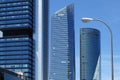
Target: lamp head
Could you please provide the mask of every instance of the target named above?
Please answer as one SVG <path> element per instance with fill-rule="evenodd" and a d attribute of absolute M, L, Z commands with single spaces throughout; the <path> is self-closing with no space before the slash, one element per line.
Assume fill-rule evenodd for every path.
<path fill-rule="evenodd" d="M 86 23 L 94 20 L 93 18 L 81 18 L 82 22 Z"/>

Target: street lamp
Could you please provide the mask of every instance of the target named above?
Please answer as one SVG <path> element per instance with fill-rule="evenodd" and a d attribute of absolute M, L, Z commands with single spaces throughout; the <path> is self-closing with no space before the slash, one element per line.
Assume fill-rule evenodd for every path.
<path fill-rule="evenodd" d="M 92 21 L 98 21 L 104 24 L 108 29 L 110 33 L 110 41 L 111 53 L 111 76 L 112 80 L 114 80 L 114 67 L 113 54 L 113 34 L 111 29 L 108 24 L 107 24 L 103 21 L 99 19 L 89 18 L 82 18 L 82 20 L 81 18 L 82 22 L 86 23 Z"/>

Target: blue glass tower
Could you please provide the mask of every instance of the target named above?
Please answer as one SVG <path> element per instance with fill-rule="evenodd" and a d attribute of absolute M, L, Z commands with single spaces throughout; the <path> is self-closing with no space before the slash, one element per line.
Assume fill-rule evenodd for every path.
<path fill-rule="evenodd" d="M 98 30 L 90 28 L 81 28 L 80 33 L 80 80 L 100 80 L 100 32 Z"/>
<path fill-rule="evenodd" d="M 35 29 L 34 24 L 34 4 L 33 0 L 0 0 L 0 29 L 1 33 L 0 40 L 0 67 L 7 69 L 14 72 L 22 72 L 27 78 L 27 80 L 35 80 L 35 66 L 34 61 L 35 63 L 34 43 L 33 34 Z"/>
<path fill-rule="evenodd" d="M 75 80 L 75 43 L 74 38 L 75 40 L 74 35 L 74 7 L 73 5 L 69 5 L 69 6 L 63 8 L 55 13 L 52 17 L 52 21 L 51 25 L 52 23 L 51 30 L 51 49 L 50 47 L 51 51 L 49 57 L 49 75 L 48 80 Z"/>

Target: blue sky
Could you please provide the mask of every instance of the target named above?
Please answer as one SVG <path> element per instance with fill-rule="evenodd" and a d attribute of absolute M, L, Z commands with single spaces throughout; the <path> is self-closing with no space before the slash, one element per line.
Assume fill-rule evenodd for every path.
<path fill-rule="evenodd" d="M 79 42 L 80 28 L 84 27 L 87 28 L 87 27 L 96 28 L 100 30 L 101 32 L 101 46 L 102 64 L 102 80 L 109 80 L 111 79 L 111 75 L 110 58 L 110 37 L 109 32 L 104 25 L 98 22 L 91 22 L 86 24 L 81 22 L 80 18 L 81 19 L 83 17 L 88 17 L 97 18 L 102 20 L 106 22 L 111 28 L 113 32 L 114 40 L 114 57 L 115 75 L 115 80 L 120 80 L 120 48 L 119 50 L 120 42 L 120 9 L 120 0 L 50 0 L 50 10 L 49 8 L 50 12 L 49 11 L 50 18 L 52 14 L 58 10 L 69 4 L 74 3 L 75 7 L 75 36 L 76 46 L 75 44 L 76 52 L 76 80 L 80 80 L 79 77 L 80 73 L 79 72 L 80 62 L 79 61 L 80 56 L 78 55 L 80 54 L 79 47 L 80 49 L 79 44 L 80 44 Z"/>

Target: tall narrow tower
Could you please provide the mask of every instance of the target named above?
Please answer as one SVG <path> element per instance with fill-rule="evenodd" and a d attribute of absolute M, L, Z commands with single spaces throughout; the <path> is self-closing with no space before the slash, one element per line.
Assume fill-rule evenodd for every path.
<path fill-rule="evenodd" d="M 68 6 L 67 6 L 56 12 L 55 13 L 52 17 L 51 34 L 51 48 L 50 46 L 51 51 L 49 57 L 49 76 L 48 80 L 75 80 L 75 43 L 74 38 L 75 40 L 74 35 L 74 8 L 73 4 Z"/>
<path fill-rule="evenodd" d="M 90 28 L 81 28 L 80 33 L 80 80 L 100 80 L 100 32 L 98 30 Z"/>

